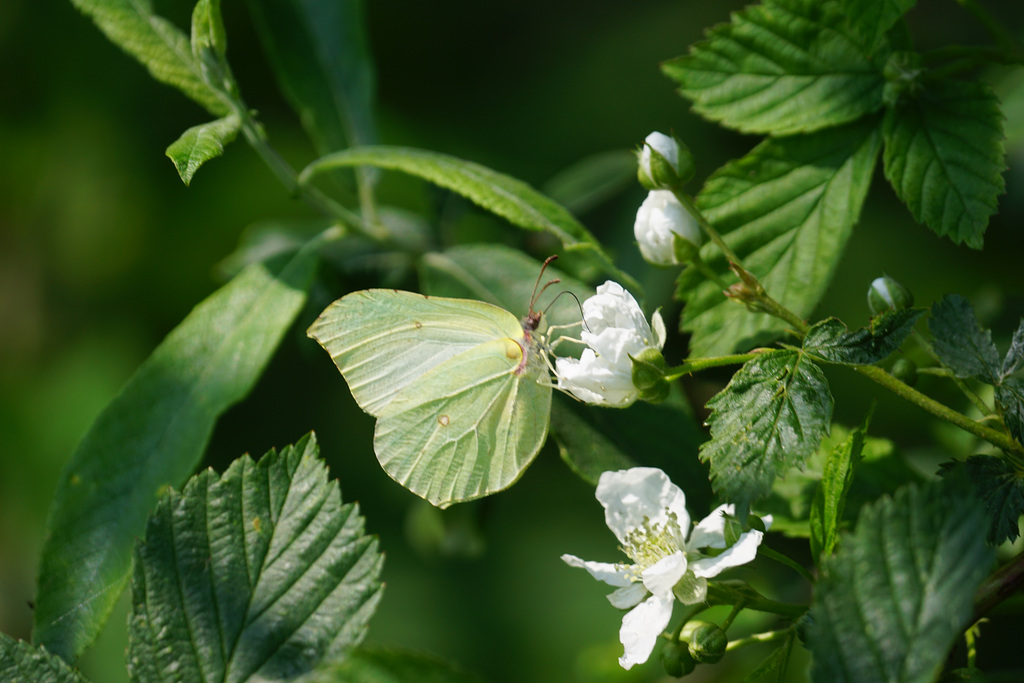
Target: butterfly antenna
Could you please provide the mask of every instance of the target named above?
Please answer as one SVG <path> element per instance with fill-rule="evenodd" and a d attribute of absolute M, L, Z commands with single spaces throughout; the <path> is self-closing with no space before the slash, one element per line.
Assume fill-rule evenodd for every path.
<path fill-rule="evenodd" d="M 544 272 L 549 264 L 559 257 L 556 255 L 550 255 L 543 263 L 533 289 L 530 300 L 529 311 L 532 313 L 535 304 L 540 295 L 551 285 L 560 281 L 558 279 L 554 279 L 546 283 L 540 292 L 537 291 Z"/>
<path fill-rule="evenodd" d="M 591 331 L 585 319 L 582 306 L 577 296 L 571 291 L 567 290 L 563 290 L 552 300 L 548 307 L 544 309 L 543 313 L 546 314 L 548 309 L 563 295 L 569 295 L 575 300 L 580 311 L 582 323 L 589 333 Z"/>

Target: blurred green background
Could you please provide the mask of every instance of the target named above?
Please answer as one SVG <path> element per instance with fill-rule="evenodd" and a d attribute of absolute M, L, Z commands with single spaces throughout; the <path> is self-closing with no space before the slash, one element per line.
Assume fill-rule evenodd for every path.
<path fill-rule="evenodd" d="M 238 141 L 184 187 L 162 150 L 186 128 L 206 120 L 206 114 L 119 51 L 67 2 L 3 1 L 0 10 L 0 404 L 0 631 L 28 639 L 35 570 L 49 504 L 60 469 L 92 420 L 154 346 L 193 306 L 222 283 L 217 264 L 234 249 L 245 226 L 264 218 L 311 216 L 306 206 L 290 198 L 250 149 Z M 602 586 L 558 560 L 562 552 L 611 561 L 619 556 L 590 488 L 570 474 L 550 445 L 511 491 L 443 513 L 447 552 L 427 541 L 439 518 L 381 472 L 371 452 L 372 419 L 359 412 L 326 357 L 302 332 L 319 310 L 341 292 L 322 285 L 251 397 L 224 416 L 209 447 L 208 462 L 219 469 L 245 451 L 257 455 L 314 430 L 347 500 L 357 500 L 386 553 L 384 602 L 372 623 L 370 640 L 444 655 L 493 681 L 601 681 L 658 679 L 656 660 L 624 677 L 617 666 L 619 614 L 606 603 Z M 633 149 L 650 130 L 675 131 L 694 150 L 699 180 L 757 142 L 698 120 L 657 68 L 742 4 L 734 2 L 555 0 L 502 3 L 372 0 L 366 9 L 378 80 L 380 139 L 387 143 L 426 147 L 477 161 L 541 187 L 562 169 L 595 152 Z M 922 306 L 953 290 L 969 296 L 1003 348 L 1024 309 L 1024 279 L 1021 275 L 1024 210 L 1024 79 L 1001 70 L 988 75 L 1007 99 L 1008 188 L 980 253 L 958 247 L 915 224 L 878 173 L 860 224 L 820 310 L 859 325 L 867 320 L 863 296 L 871 279 L 885 272 L 911 287 Z M 259 111 L 275 145 L 299 168 L 314 157 L 295 118 L 277 93 L 242 3 L 224 3 L 230 58 L 248 103 Z M 935 456 L 936 438 L 947 453 L 967 454 L 972 444 L 854 376 L 832 373 L 839 422 L 858 423 L 873 396 L 881 400 L 872 429 L 920 460 Z M 632 221 L 644 192 L 634 183 L 582 219 L 648 287 L 649 303 L 668 304 L 670 330 L 676 318 L 669 299 L 674 272 L 646 268 L 632 249 Z M 986 41 L 980 27 L 952 2 L 924 2 L 909 17 L 919 47 Z M 82 666 L 95 681 L 124 681 L 124 613 L 117 614 Z M 1022 32 L 1024 9 L 1017 0 L 984 3 L 1004 24 Z M 757 661 L 729 658 L 703 670 L 706 679 L 730 680 Z M 792 581 L 784 571 L 762 559 L 747 576 L 758 586 Z M 156 2 L 157 10 L 186 27 L 189 3 Z M 690 386 L 697 396 L 716 390 L 729 375 L 712 373 Z M 924 383 L 923 389 L 955 402 L 940 383 Z M 800 547 L 774 537 L 769 542 L 787 551 Z M 805 665 L 794 659 L 795 680 Z"/>

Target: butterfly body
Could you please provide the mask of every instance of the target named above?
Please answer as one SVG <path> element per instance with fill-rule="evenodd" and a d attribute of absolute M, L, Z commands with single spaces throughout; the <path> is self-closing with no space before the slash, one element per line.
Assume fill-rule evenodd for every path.
<path fill-rule="evenodd" d="M 377 418 L 373 447 L 382 466 L 392 478 L 439 507 L 488 495 L 514 484 L 546 440 L 552 391 L 537 331 L 541 316 L 533 313 L 520 321 L 507 311 L 484 302 L 428 296 L 396 290 L 373 289 L 351 293 L 330 305 L 308 331 L 330 354 L 361 408 Z"/>

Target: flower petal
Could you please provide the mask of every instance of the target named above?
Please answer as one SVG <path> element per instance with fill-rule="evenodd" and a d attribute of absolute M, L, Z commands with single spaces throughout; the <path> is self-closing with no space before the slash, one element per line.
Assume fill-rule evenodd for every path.
<path fill-rule="evenodd" d="M 623 669 L 629 669 L 634 665 L 647 661 L 657 641 L 659 635 L 667 626 L 671 617 L 674 599 L 652 596 L 635 607 L 624 616 L 620 632 L 620 640 L 624 647 L 624 654 L 618 660 Z"/>
<path fill-rule="evenodd" d="M 586 569 L 594 578 L 611 586 L 620 587 L 628 586 L 633 582 L 629 577 L 630 575 L 625 565 L 590 561 L 586 561 L 569 554 L 562 554 L 561 559 L 569 566 Z"/>
<path fill-rule="evenodd" d="M 746 532 L 740 536 L 736 543 L 718 556 L 703 558 L 690 563 L 690 568 L 697 577 L 714 577 L 726 569 L 748 563 L 754 559 L 758 548 L 763 538 L 763 532 L 752 530 Z"/>
<path fill-rule="evenodd" d="M 610 603 L 617 609 L 629 609 L 634 607 L 647 597 L 650 594 L 642 582 L 634 582 L 627 586 L 619 588 L 607 596 Z"/>
<path fill-rule="evenodd" d="M 734 505 L 720 505 L 696 525 L 690 535 L 687 545 L 688 549 L 709 548 L 724 548 L 726 544 L 724 531 L 725 527 L 725 515 L 734 515 Z"/>
<path fill-rule="evenodd" d="M 673 587 L 687 571 L 687 559 L 684 552 L 680 551 L 663 558 L 643 571 L 641 575 L 643 584 L 652 594 L 662 597 L 671 597 Z"/>
<path fill-rule="evenodd" d="M 627 535 L 647 518 L 653 523 L 663 523 L 667 518 L 668 511 L 674 513 L 680 528 L 684 530 L 689 527 L 690 519 L 685 506 L 685 494 L 668 477 L 664 472 L 656 468 L 637 467 L 613 472 L 604 472 L 600 477 L 596 492 L 597 499 L 605 508 L 606 523 L 621 543 L 625 544 Z"/>

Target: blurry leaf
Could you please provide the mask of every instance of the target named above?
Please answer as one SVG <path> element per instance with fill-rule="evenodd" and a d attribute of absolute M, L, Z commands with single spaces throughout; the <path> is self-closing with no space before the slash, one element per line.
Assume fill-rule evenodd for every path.
<path fill-rule="evenodd" d="M 810 314 L 828 284 L 858 216 L 871 179 L 879 144 L 877 122 L 870 120 L 805 136 L 765 140 L 742 159 L 730 162 L 713 174 L 697 198 L 697 206 L 773 298 L 803 317 Z M 691 349 L 693 356 L 722 355 L 769 340 L 786 328 L 786 323 L 765 314 L 755 314 L 725 298 L 720 287 L 693 268 L 688 268 L 680 275 L 678 295 L 687 301 L 681 323 L 682 330 L 692 332 Z M 701 249 L 703 257 L 715 271 L 731 279 L 725 258 L 711 242 Z"/>
<path fill-rule="evenodd" d="M 482 683 L 482 679 L 464 672 L 444 661 L 425 654 L 378 647 L 359 647 L 342 664 L 336 668 L 315 672 L 307 683 Z"/>
<path fill-rule="evenodd" d="M 996 210 L 998 197 L 1005 189 L 1002 173 L 1005 167 L 1002 124 L 1003 118 L 998 100 L 989 87 L 983 83 L 958 81 L 929 82 L 925 89 L 886 112 L 884 124 L 884 174 L 917 221 L 925 223 L 940 236 L 947 236 L 957 244 L 964 243 L 980 250 L 989 218 Z"/>
<path fill-rule="evenodd" d="M 364 521 L 354 504 L 343 505 L 337 482 L 329 481 L 312 434 L 278 453 L 272 450 L 255 463 L 246 455 L 232 463 L 222 477 L 208 469 L 189 480 L 181 494 L 173 491 L 161 499 L 147 524 L 145 540 L 136 545 L 128 660 L 131 679 L 139 682 L 287 680 L 312 670 L 324 660 L 337 661 L 364 637 L 368 621 L 380 600 L 382 559 L 376 540 L 364 534 Z"/>
<path fill-rule="evenodd" d="M 821 484 L 828 459 L 850 439 L 852 430 L 839 424 L 833 424 L 829 435 L 823 439 L 818 451 L 810 456 L 802 468 L 793 468 L 774 482 L 770 496 L 757 503 L 756 509 L 759 514 L 767 513 L 775 516 L 771 529 L 793 537 L 811 537 L 809 522 L 813 503 Z M 920 474 L 910 467 L 891 441 L 868 436 L 863 441 L 860 460 L 846 498 L 844 521 L 852 521 L 852 515 L 864 505 L 894 491 L 906 482 L 922 481 Z"/>
<path fill-rule="evenodd" d="M 540 276 L 540 286 L 553 279 L 559 279 L 559 283 L 550 287 L 537 303 L 537 310 L 545 311 L 542 320 L 548 328 L 553 325 L 578 325 L 569 332 L 577 338 L 582 314 L 578 304 L 596 293 L 592 288 L 559 270 L 555 261 L 541 274 L 541 263 L 512 248 L 493 244 L 456 246 L 441 252 L 429 252 L 422 257 L 420 264 L 421 289 L 425 294 L 481 300 L 496 305 L 522 317 L 528 313 L 531 294 Z M 572 292 L 576 299 L 565 295 L 554 302 L 560 292 Z"/>
<path fill-rule="evenodd" d="M 545 183 L 543 187 L 544 193 L 576 215 L 583 214 L 599 205 L 611 197 L 636 183 L 637 173 L 637 158 L 634 153 L 622 150 L 615 150 L 589 156 L 564 169 Z"/>
<path fill-rule="evenodd" d="M 916 4 L 917 0 L 841 0 L 841 11 L 853 33 L 859 37 L 872 53 L 885 44 L 887 32 L 901 19 L 904 14 Z"/>
<path fill-rule="evenodd" d="M 726 500 L 738 502 L 756 500 L 769 492 L 776 477 L 791 467 L 800 465 L 817 450 L 822 438 L 828 433 L 833 405 L 833 400 L 822 370 L 798 351 L 776 350 L 763 353 L 745 364 L 732 378 L 727 387 L 708 402 L 711 439 L 701 446 L 701 459 L 711 464 L 711 480 L 716 493 Z"/>
<path fill-rule="evenodd" d="M 742 683 L 755 683 L 768 680 L 769 674 L 777 674 L 772 679 L 776 681 L 782 681 L 792 652 L 792 647 L 796 637 L 792 632 L 777 649 L 771 653 L 753 670 L 743 679 Z"/>
<path fill-rule="evenodd" d="M 552 404 L 551 433 L 559 447 L 561 457 L 580 478 L 595 486 L 602 471 L 621 469 L 639 465 L 657 467 L 663 470 L 675 481 L 683 483 L 690 510 L 709 510 L 712 497 L 706 470 L 697 457 L 701 435 L 693 416 L 687 412 L 682 396 L 672 395 L 667 401 L 657 404 L 638 402 L 626 410 L 589 406 L 557 393 Z"/>
<path fill-rule="evenodd" d="M 204 51 L 211 50 L 221 59 L 225 58 L 227 43 L 226 34 L 221 13 L 221 0 L 198 0 L 193 10 L 192 16 L 191 39 L 193 54 L 197 61 L 202 62 Z"/>
<path fill-rule="evenodd" d="M 1024 363 L 1024 318 L 1022 318 L 1018 327 L 1013 336 L 1010 348 L 1004 358 L 1001 373 L 1003 377 L 1007 377 L 1021 368 Z"/>
<path fill-rule="evenodd" d="M 1024 472 L 1005 459 L 986 455 L 973 456 L 962 462 L 944 463 L 939 473 L 945 478 L 955 472 L 962 472 L 971 486 L 975 494 L 983 504 L 991 522 L 986 541 L 991 545 L 998 545 L 1008 540 L 1013 542 L 1019 535 L 1019 521 L 1024 512 Z"/>
<path fill-rule="evenodd" d="M 873 64 L 858 41 L 849 32 L 844 15 L 835 3 L 812 0 L 770 0 L 733 14 L 729 24 L 721 24 L 709 30 L 707 39 L 692 46 L 688 55 L 663 63 L 663 71 L 681 85 L 680 93 L 693 101 L 693 110 L 707 118 L 743 132 L 785 135 L 810 132 L 851 122 L 881 108 L 884 80 L 880 67 Z"/>
<path fill-rule="evenodd" d="M 843 518 L 847 498 L 855 471 L 861 459 L 866 435 L 867 419 L 864 425 L 852 431 L 844 442 L 831 450 L 825 463 L 820 484 L 815 494 L 810 513 L 810 542 L 812 555 L 817 563 L 823 558 L 831 555 L 835 547 Z"/>
<path fill-rule="evenodd" d="M 47 542 L 43 549 L 38 578 L 34 640 L 71 661 L 90 644 L 110 612 L 128 576 L 133 541 L 143 534 L 146 518 L 162 489 L 182 483 L 200 460 L 218 415 L 248 394 L 304 303 L 316 261 L 314 248 L 304 250 L 284 264 L 254 264 L 200 304 L 164 339 L 92 425 L 63 471 L 50 512 Z"/>
<path fill-rule="evenodd" d="M 167 148 L 166 155 L 171 159 L 184 183 L 188 186 L 194 174 L 203 163 L 221 155 L 225 145 L 233 141 L 241 125 L 240 119 L 236 115 L 232 114 L 226 117 L 190 128 L 183 133 L 178 139 Z"/>
<path fill-rule="evenodd" d="M 854 533 L 844 539 L 837 553 L 826 561 L 814 594 L 805 641 L 813 656 L 812 679 L 816 683 L 838 683 L 872 681 L 933 682 L 956 638 L 970 622 L 974 592 L 988 572 L 995 556 L 985 544 L 983 530 L 986 520 L 976 499 L 941 482 L 923 486 L 909 486 L 862 509 Z"/>
<path fill-rule="evenodd" d="M 309 182 L 314 176 L 336 168 L 365 165 L 404 172 L 428 181 L 465 197 L 481 207 L 524 229 L 546 232 L 556 237 L 567 251 L 583 252 L 597 259 L 609 273 L 616 275 L 622 285 L 636 294 L 641 290 L 635 280 L 616 268 L 599 243 L 566 209 L 524 182 L 475 163 L 432 151 L 403 147 L 373 146 L 347 150 L 327 155 L 311 163 L 301 173 L 300 182 Z"/>
<path fill-rule="evenodd" d="M 363 0 L 248 0 L 248 6 L 279 86 L 321 154 L 325 154 L 351 146 L 372 144 L 376 138 L 372 109 L 375 88 L 372 61 L 368 45 Z"/>
<path fill-rule="evenodd" d="M 50 653 L 43 646 L 38 646 L 22 641 L 15 640 L 4 633 L 0 633 L 0 679 L 6 683 L 86 683 L 87 679 L 58 656 Z"/>
<path fill-rule="evenodd" d="M 979 378 L 991 384 L 1000 383 L 1002 365 L 996 348 L 992 340 L 990 330 L 982 330 L 970 302 L 961 296 L 953 294 L 945 296 L 932 306 L 929 328 L 933 338 L 933 349 L 943 364 L 961 378 Z"/>
<path fill-rule="evenodd" d="M 925 311 L 921 309 L 907 309 L 900 311 L 886 311 L 872 318 L 870 326 L 850 333 L 845 324 L 836 318 L 830 318 L 815 324 L 805 336 L 802 349 L 810 355 L 831 363 L 850 365 L 868 365 L 881 361 L 899 348 L 912 331 L 915 323 Z"/>
<path fill-rule="evenodd" d="M 71 0 L 72 4 L 92 19 L 106 37 L 144 65 L 155 79 L 178 89 L 214 115 L 223 116 L 229 113 L 228 108 L 203 78 L 201 66 L 194 58 L 187 38 L 181 30 L 166 20 L 154 14 L 149 0 Z"/>
<path fill-rule="evenodd" d="M 1016 378 L 1010 378 L 1005 380 L 996 388 L 995 397 L 1002 409 L 1003 419 L 1013 438 L 1019 443 L 1024 445 L 1024 380 Z"/>
<path fill-rule="evenodd" d="M 291 254 L 298 251 L 308 242 L 331 227 L 332 221 L 327 218 L 313 218 L 309 219 L 268 219 L 259 221 L 248 226 L 242 231 L 238 244 L 233 251 L 221 260 L 216 267 L 217 273 L 228 280 L 246 267 L 254 263 L 267 261 L 285 254 Z"/>
<path fill-rule="evenodd" d="M 551 434 L 558 445 L 559 452 L 562 459 L 574 473 L 589 484 L 596 486 L 600 475 L 606 471 L 616 471 L 634 467 L 639 464 L 614 443 L 593 424 L 583 419 L 568 403 L 569 399 L 557 396 L 552 405 L 551 424 Z"/>

